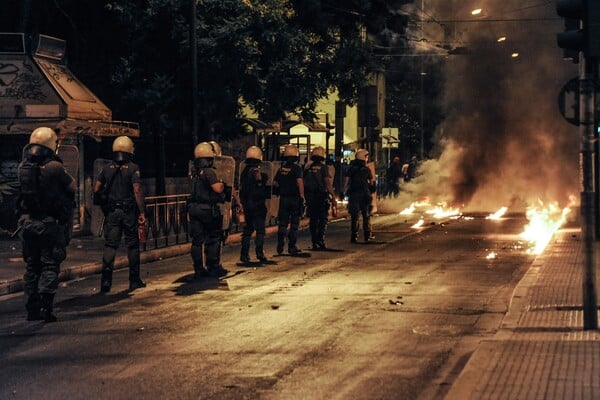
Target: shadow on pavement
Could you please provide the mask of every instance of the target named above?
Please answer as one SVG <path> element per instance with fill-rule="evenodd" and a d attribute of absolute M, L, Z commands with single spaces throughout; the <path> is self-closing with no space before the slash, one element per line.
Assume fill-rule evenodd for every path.
<path fill-rule="evenodd" d="M 131 297 L 131 293 L 128 289 L 120 292 L 102 293 L 98 293 L 87 296 L 77 296 L 54 303 L 56 307 L 64 308 L 70 311 L 84 311 L 92 308 L 101 307 L 122 301 Z"/>

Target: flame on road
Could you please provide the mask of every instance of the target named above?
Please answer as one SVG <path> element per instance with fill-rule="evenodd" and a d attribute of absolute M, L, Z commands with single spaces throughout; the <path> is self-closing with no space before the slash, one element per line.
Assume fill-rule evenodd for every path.
<path fill-rule="evenodd" d="M 528 250 L 528 253 L 537 255 L 541 254 L 552 238 L 555 232 L 566 222 L 566 218 L 571 210 L 570 207 L 560 208 L 557 203 L 551 203 L 549 206 L 541 208 L 533 207 L 529 207 L 526 214 L 529 222 L 519 236 L 531 243 L 532 248 Z"/>
<path fill-rule="evenodd" d="M 411 215 L 419 209 L 426 214 L 431 216 L 436 219 L 440 219 L 445 218 L 462 215 L 460 209 L 456 209 L 448 208 L 446 203 L 440 203 L 435 206 L 431 205 L 428 197 L 424 197 L 424 198 L 418 201 L 413 202 L 409 207 L 403 210 L 398 214 L 403 215 Z"/>
<path fill-rule="evenodd" d="M 494 213 L 487 216 L 486 219 L 497 220 L 498 220 L 504 216 L 504 215 L 508 209 L 508 207 L 503 207 Z"/>
<path fill-rule="evenodd" d="M 424 220 L 421 218 L 418 222 L 411 226 L 411 228 L 416 229 L 420 228 L 424 223 Z"/>
<path fill-rule="evenodd" d="M 455 216 L 460 215 L 460 210 L 458 209 L 450 209 L 446 208 L 446 204 L 442 204 L 430 209 L 425 211 L 426 214 L 430 214 L 433 218 L 440 219 Z"/>

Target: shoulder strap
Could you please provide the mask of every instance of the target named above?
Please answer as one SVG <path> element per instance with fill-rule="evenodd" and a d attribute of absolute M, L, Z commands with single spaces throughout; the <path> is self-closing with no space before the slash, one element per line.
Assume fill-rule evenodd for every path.
<path fill-rule="evenodd" d="M 105 188 L 105 192 L 108 193 L 110 192 L 110 189 L 115 179 L 117 174 L 119 174 L 121 169 L 121 165 L 119 164 L 116 171 L 111 177 L 108 182 Z"/>

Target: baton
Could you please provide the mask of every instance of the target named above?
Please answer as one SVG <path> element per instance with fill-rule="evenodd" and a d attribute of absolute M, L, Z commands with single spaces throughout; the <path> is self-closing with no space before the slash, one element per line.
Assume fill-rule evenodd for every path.
<path fill-rule="evenodd" d="M 23 228 L 23 224 L 19 225 L 17 229 L 10 235 L 10 238 L 14 238 Z"/>
<path fill-rule="evenodd" d="M 98 235 L 100 237 L 102 237 L 104 233 L 104 229 L 106 218 L 106 216 L 104 216 L 102 220 Z"/>

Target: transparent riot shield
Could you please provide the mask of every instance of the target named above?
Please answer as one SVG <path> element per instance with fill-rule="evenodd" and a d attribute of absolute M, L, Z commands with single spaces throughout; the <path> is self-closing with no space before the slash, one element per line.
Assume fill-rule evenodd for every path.
<path fill-rule="evenodd" d="M 369 162 L 368 164 L 367 162 L 367 167 L 371 170 L 372 180 L 373 178 L 372 184 L 376 184 L 377 180 L 377 176 L 375 171 L 375 163 L 373 162 Z M 373 214 L 377 213 L 377 196 L 376 192 L 372 193 L 372 197 L 371 204 L 372 208 L 371 209 L 371 214 Z"/>
<path fill-rule="evenodd" d="M 274 224 L 277 219 L 278 215 L 279 205 L 279 195 L 272 194 L 269 203 L 269 212 L 267 216 L 267 224 L 272 223 Z M 277 172 L 281 166 L 282 161 L 272 161 L 271 164 L 271 175 L 273 180 Z M 272 182 L 271 185 L 272 187 Z"/>
<path fill-rule="evenodd" d="M 232 218 L 232 193 L 234 184 L 235 172 L 235 158 L 228 156 L 216 156 L 213 163 L 218 179 L 223 181 L 225 185 L 225 202 L 219 204 L 223 218 L 223 230 L 227 231 L 230 229 Z"/>
<path fill-rule="evenodd" d="M 270 221 L 272 217 L 272 212 L 271 208 L 273 204 L 272 199 L 273 199 L 272 190 L 274 174 L 274 170 L 273 163 L 269 161 L 261 161 L 259 166 L 261 173 L 265 173 L 267 177 L 268 195 L 269 195 L 265 201 L 265 203 L 267 210 L 266 220 L 265 222 L 268 227 Z M 241 176 L 246 166 L 246 162 L 243 160 L 240 164 L 238 177 L 241 185 Z M 275 214 L 276 217 L 276 211 Z"/>

